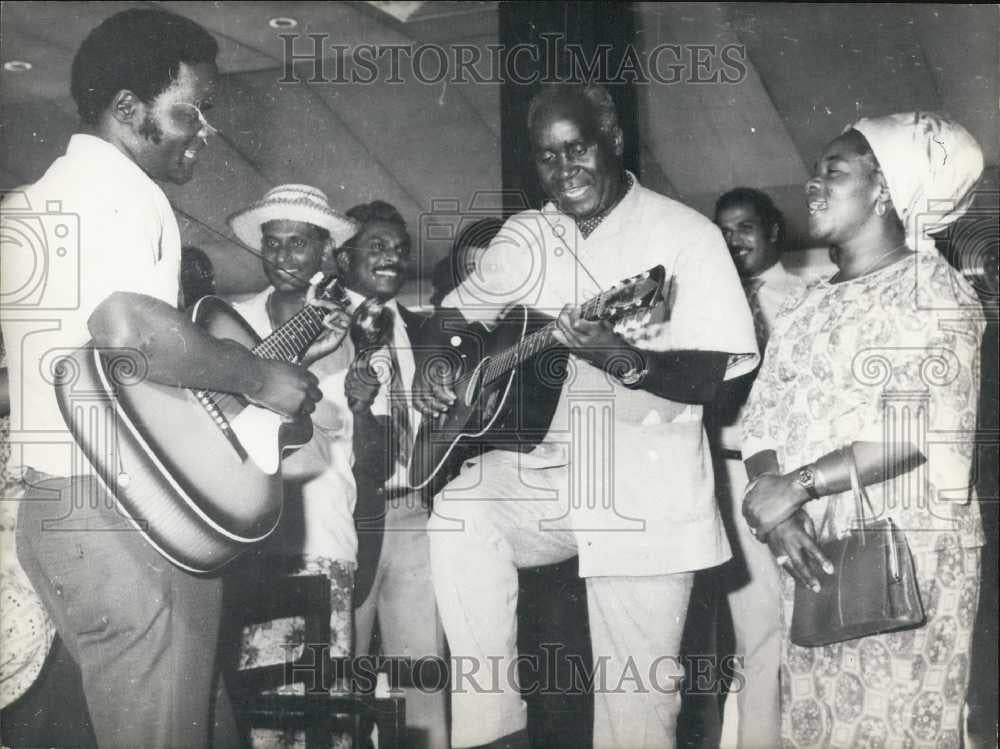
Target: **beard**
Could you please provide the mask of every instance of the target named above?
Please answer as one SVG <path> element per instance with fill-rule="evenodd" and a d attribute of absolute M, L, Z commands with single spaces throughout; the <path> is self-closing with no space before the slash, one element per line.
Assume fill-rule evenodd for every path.
<path fill-rule="evenodd" d="M 139 134 L 149 141 L 156 145 L 160 144 L 163 136 L 163 132 L 159 125 L 155 122 L 148 113 L 139 127 Z"/>

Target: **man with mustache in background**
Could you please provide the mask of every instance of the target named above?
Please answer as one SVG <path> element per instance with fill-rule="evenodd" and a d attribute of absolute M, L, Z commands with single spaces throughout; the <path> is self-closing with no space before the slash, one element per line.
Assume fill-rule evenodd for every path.
<path fill-rule="evenodd" d="M 778 669 L 781 636 L 778 570 L 768 548 L 754 539 L 742 517 L 741 500 L 747 478 L 740 451 L 741 412 L 754 378 L 750 375 L 735 381 L 706 413 L 709 438 L 713 441 L 716 471 L 716 489 L 734 556 L 730 562 L 698 579 L 719 586 L 728 599 L 736 640 L 736 654 L 742 657 L 745 686 L 735 697 L 738 705 L 738 748 L 747 749 L 780 745 Z M 807 284 L 786 270 L 780 261 L 785 218 L 767 194 L 753 188 L 737 187 L 723 194 L 716 202 L 715 218 L 741 278 L 754 321 L 755 332 L 762 356 L 782 305 L 803 295 Z"/>
<path fill-rule="evenodd" d="M 412 244 L 404 219 L 391 204 L 378 200 L 351 208 L 346 214 L 360 225 L 357 234 L 336 253 L 337 270 L 354 305 L 373 297 L 385 305 L 388 321 L 384 337 L 376 344 L 355 342 L 358 352 L 346 384 L 348 403 L 354 419 L 354 469 L 357 491 L 358 567 L 355 580 L 355 655 L 368 655 L 377 617 L 382 654 L 391 658 L 437 658 L 442 665 L 445 648 L 431 581 L 425 496 L 407 488 L 409 459 L 421 417 L 412 405 L 411 384 L 431 337 L 428 319 L 403 307 L 395 299 L 405 279 Z M 441 672 L 437 683 L 427 683 L 423 689 L 403 684 L 406 702 L 407 746 L 413 749 L 436 749 L 449 746 L 446 725 L 446 680 Z M 420 670 L 430 679 L 432 669 Z"/>

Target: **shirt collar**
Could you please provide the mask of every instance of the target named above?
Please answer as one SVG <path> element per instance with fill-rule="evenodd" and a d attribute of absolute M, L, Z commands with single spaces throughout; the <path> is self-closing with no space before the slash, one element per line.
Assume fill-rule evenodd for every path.
<path fill-rule="evenodd" d="M 359 293 L 346 287 L 344 290 L 353 307 L 355 308 L 365 300 L 365 297 Z M 398 313 L 398 304 L 396 298 L 394 297 L 383 304 L 389 308 Z"/>
<path fill-rule="evenodd" d="M 760 283 L 765 284 L 772 284 L 783 280 L 790 275 L 779 260 L 774 264 L 755 276 L 750 277 L 745 280 L 746 284 Z"/>
<path fill-rule="evenodd" d="M 82 133 L 74 133 L 68 143 L 66 153 L 75 157 L 99 161 L 101 170 L 118 169 L 134 177 L 141 178 L 146 182 L 155 183 L 139 166 L 136 162 L 109 141 L 93 135 Z"/>
<path fill-rule="evenodd" d="M 635 178 L 630 172 L 626 171 L 625 174 L 626 186 L 624 191 L 617 201 L 602 212 L 596 215 L 587 218 L 581 219 L 574 218 L 580 232 L 586 240 L 606 218 L 624 201 L 626 196 L 631 192 L 635 184 Z"/>

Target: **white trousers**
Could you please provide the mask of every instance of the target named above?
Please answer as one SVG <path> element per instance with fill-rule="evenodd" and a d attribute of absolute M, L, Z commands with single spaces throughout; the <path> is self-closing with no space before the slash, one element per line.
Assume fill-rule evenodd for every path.
<path fill-rule="evenodd" d="M 558 499 L 566 484 L 566 468 L 518 469 L 512 465 L 491 465 L 488 470 L 466 470 L 439 495 L 428 527 L 434 588 L 452 659 L 452 745 L 455 749 L 488 743 L 526 727 L 526 707 L 517 690 L 517 622 L 518 568 L 557 563 L 577 554 L 576 539 L 562 515 L 567 503 Z M 678 652 L 693 579 L 693 572 L 647 577 L 593 577 L 586 579 L 594 668 L 594 745 L 596 749 L 674 747 L 683 671 Z M 559 675 L 555 683 L 569 684 L 570 676 Z"/>

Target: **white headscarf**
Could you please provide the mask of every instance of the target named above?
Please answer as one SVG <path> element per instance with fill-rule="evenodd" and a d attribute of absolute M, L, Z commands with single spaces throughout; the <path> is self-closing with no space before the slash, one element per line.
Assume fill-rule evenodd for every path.
<path fill-rule="evenodd" d="M 930 112 L 907 112 L 872 118 L 863 118 L 846 128 L 857 130 L 865 137 L 881 167 L 896 211 L 905 227 L 907 245 L 916 251 L 934 251 L 934 241 L 926 235 L 926 230 L 933 226 L 935 231 L 954 221 L 966 212 L 972 200 L 973 189 L 983 170 L 983 156 L 979 144 L 962 125 L 941 115 Z"/>

